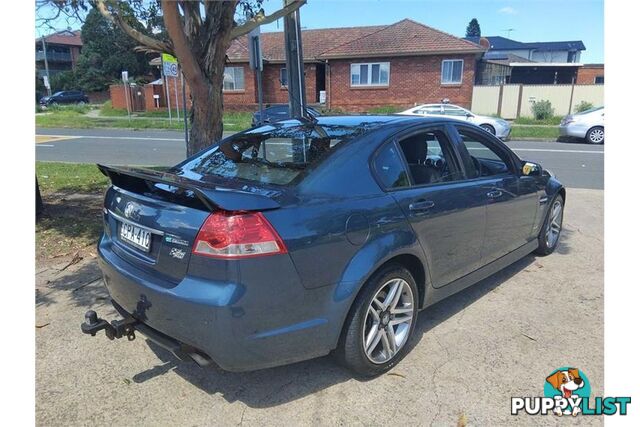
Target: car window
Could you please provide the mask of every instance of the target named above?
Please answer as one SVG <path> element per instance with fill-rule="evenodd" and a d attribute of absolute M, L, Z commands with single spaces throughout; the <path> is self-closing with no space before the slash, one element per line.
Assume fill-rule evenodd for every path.
<path fill-rule="evenodd" d="M 415 111 L 418 114 L 424 114 L 422 115 L 431 114 L 442 114 L 442 110 L 440 106 L 426 106 L 428 107 L 423 107 Z"/>
<path fill-rule="evenodd" d="M 466 116 L 467 112 L 464 110 L 460 108 L 452 106 L 443 106 L 443 111 L 445 115 L 454 116 Z"/>
<path fill-rule="evenodd" d="M 389 143 L 378 152 L 374 160 L 374 167 L 377 175 L 383 186 L 387 189 L 397 188 L 409 186 L 409 179 L 401 158 L 394 143 Z"/>
<path fill-rule="evenodd" d="M 368 122 L 351 125 L 333 125 L 303 124 L 294 120 L 261 126 L 232 136 L 222 141 L 204 153 L 189 160 L 177 168 L 177 174 L 194 179 L 208 180 L 215 176 L 227 178 L 236 178 L 270 184 L 287 185 L 309 168 L 313 168 L 330 156 L 339 145 L 357 137 L 381 125 L 381 122 Z"/>
<path fill-rule="evenodd" d="M 451 145 L 444 132 L 440 130 L 434 130 L 422 132 L 400 140 L 399 144 L 405 157 L 412 180 L 415 185 L 424 185 L 454 181 L 462 178 L 456 166 L 452 152 Z"/>
<path fill-rule="evenodd" d="M 479 133 L 474 132 L 467 129 L 456 126 L 457 130 L 461 137 L 462 143 L 469 155 L 469 161 L 465 163 L 468 178 L 473 179 L 473 178 L 484 177 L 508 173 L 510 161 L 508 155 L 501 150 L 497 148 L 487 139 Z"/>

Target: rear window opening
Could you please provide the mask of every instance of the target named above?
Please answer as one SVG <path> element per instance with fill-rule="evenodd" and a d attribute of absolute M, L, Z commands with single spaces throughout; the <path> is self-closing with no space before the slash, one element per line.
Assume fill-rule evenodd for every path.
<path fill-rule="evenodd" d="M 182 165 L 180 175 L 193 179 L 201 179 L 210 176 L 217 176 L 225 178 L 236 178 L 268 184 L 281 185 L 289 185 L 302 176 L 304 172 L 323 161 L 342 144 L 377 126 L 374 121 L 351 126 L 337 125 L 320 125 L 316 123 L 303 123 L 296 121 L 288 121 L 260 127 L 230 137 L 206 152 Z"/>

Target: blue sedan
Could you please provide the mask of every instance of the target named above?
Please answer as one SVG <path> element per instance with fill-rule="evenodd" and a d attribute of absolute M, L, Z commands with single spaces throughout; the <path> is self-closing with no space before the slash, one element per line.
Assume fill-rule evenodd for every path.
<path fill-rule="evenodd" d="M 308 120 L 291 119 L 253 128 L 225 139 L 166 171 L 122 167 L 98 166 L 113 182 L 104 196 L 104 233 L 98 245 L 100 264 L 112 302 L 123 318 L 109 322 L 88 311 L 81 330 L 91 336 L 104 329 L 109 338 L 134 337 L 137 331 L 182 358 L 203 365 L 214 363 L 228 371 L 246 371 L 287 364 L 332 353 L 359 376 L 379 375 L 398 363 L 407 353 L 419 311 L 483 279 L 532 252 L 547 256 L 559 245 L 566 189 L 540 165 L 521 160 L 500 140 L 476 126 L 451 119 L 398 116 L 326 116 Z"/>

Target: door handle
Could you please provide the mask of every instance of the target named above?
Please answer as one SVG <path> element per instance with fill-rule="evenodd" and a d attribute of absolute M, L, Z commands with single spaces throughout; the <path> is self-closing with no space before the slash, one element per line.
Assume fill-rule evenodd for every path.
<path fill-rule="evenodd" d="M 491 190 L 493 191 L 489 191 L 487 194 L 488 197 L 494 199 L 501 197 L 503 193 L 501 190 Z"/>
<path fill-rule="evenodd" d="M 432 201 L 428 200 L 421 200 L 414 202 L 409 205 L 409 210 L 412 212 L 423 212 L 428 210 L 434 207 L 435 205 L 436 204 Z"/>

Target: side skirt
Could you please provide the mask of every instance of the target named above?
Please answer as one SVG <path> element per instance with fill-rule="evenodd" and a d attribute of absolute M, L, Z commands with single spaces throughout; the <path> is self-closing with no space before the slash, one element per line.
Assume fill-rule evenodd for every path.
<path fill-rule="evenodd" d="M 424 308 L 428 307 L 490 276 L 519 260 L 535 250 L 538 244 L 537 239 L 535 239 L 515 250 L 467 275 L 460 278 L 446 285 L 439 288 L 429 288 L 426 295 Z"/>

